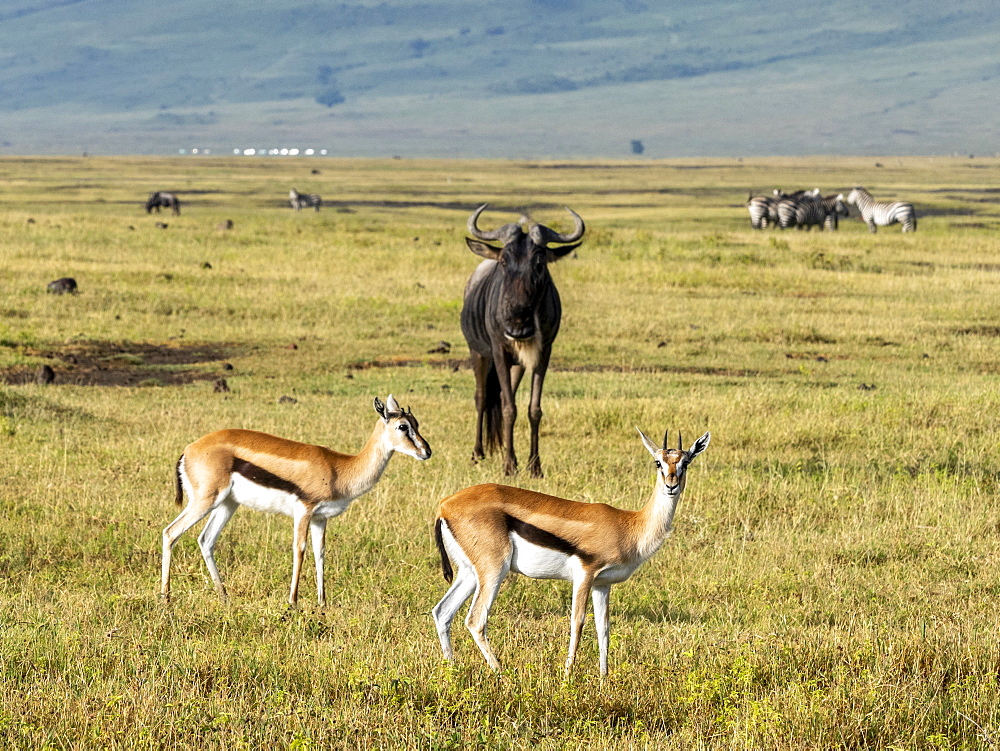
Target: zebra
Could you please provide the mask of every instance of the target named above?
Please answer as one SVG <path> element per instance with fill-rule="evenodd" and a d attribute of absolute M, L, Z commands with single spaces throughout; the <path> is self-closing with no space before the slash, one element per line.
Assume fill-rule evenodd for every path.
<path fill-rule="evenodd" d="M 777 207 L 778 199 L 774 197 L 761 195 L 756 196 L 749 194 L 746 206 L 750 215 L 751 224 L 754 229 L 764 229 L 777 223 Z"/>
<path fill-rule="evenodd" d="M 151 213 L 154 207 L 159 214 L 161 208 L 170 208 L 175 216 L 180 214 L 180 202 L 175 194 L 167 192 L 158 191 L 151 194 L 145 205 L 146 213 Z"/>
<path fill-rule="evenodd" d="M 843 193 L 819 198 L 826 213 L 826 218 L 824 222 L 824 229 L 833 230 L 837 230 L 839 226 L 839 217 L 849 217 L 850 214 L 845 202 L 845 198 Z"/>
<path fill-rule="evenodd" d="M 847 203 L 857 206 L 871 233 L 875 233 L 878 226 L 887 226 L 899 222 L 902 226 L 902 232 L 909 232 L 916 231 L 917 219 L 913 205 L 908 202 L 899 201 L 895 202 L 876 202 L 868 191 L 857 185 L 847 197 Z"/>
<path fill-rule="evenodd" d="M 826 197 L 820 197 L 818 188 L 805 193 L 797 199 L 789 198 L 783 199 L 778 203 L 779 225 L 782 229 L 793 227 L 810 229 L 815 225 L 831 230 L 837 230 L 839 215 L 848 216 L 848 211 L 843 201 L 843 195 L 839 194 Z"/>
<path fill-rule="evenodd" d="M 778 189 L 774 189 L 774 195 L 777 202 L 775 209 L 777 224 L 781 229 L 785 229 L 801 225 L 799 217 L 806 218 L 804 213 L 808 207 L 800 205 L 804 200 L 811 200 L 819 194 L 819 188 L 812 191 L 799 190 L 789 194 L 784 193 Z"/>
<path fill-rule="evenodd" d="M 318 213 L 322 204 L 322 198 L 317 194 L 299 194 L 296 189 L 292 188 L 289 192 L 289 200 L 292 208 L 298 211 L 304 207 L 313 206 Z"/>

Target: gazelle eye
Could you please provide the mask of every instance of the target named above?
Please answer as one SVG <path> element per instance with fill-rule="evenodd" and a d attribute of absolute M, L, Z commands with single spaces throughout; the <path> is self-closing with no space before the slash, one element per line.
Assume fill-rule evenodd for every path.
<path fill-rule="evenodd" d="M 398 426 L 399 431 L 400 430 L 404 432 L 408 430 L 408 425 L 404 423 L 403 423 Z"/>
<path fill-rule="evenodd" d="M 658 460 L 654 460 L 654 463 L 657 469 L 662 469 L 662 465 L 660 461 Z"/>

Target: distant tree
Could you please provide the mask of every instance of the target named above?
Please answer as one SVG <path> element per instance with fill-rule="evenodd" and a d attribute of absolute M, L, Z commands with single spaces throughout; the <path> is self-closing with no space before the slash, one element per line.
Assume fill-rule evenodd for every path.
<path fill-rule="evenodd" d="M 645 151 L 644 146 L 641 140 L 636 139 L 631 141 L 631 150 L 633 154 L 640 155 Z"/>
<path fill-rule="evenodd" d="M 330 88 L 315 96 L 315 101 L 320 104 L 328 107 L 332 107 L 345 101 L 345 99 L 338 89 Z"/>

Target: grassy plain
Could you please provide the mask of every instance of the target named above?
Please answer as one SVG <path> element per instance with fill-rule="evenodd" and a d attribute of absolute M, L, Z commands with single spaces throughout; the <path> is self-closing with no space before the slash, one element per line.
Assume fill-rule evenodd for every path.
<path fill-rule="evenodd" d="M 0 516 L 0 738 L 11 748 L 816 748 L 983 748 L 1000 744 L 1000 512 L 1000 451 L 996 439 L 1000 362 L 1000 161 L 937 158 L 737 160 L 601 163 L 203 159 L 8 159 L 0 167 Z M 445 590 L 429 528 L 436 500 L 469 484 L 502 479 L 497 458 L 471 465 L 473 383 L 458 322 L 462 285 L 478 261 L 462 243 L 467 214 L 489 200 L 483 224 L 504 222 L 525 208 L 545 223 L 567 228 L 566 204 L 584 216 L 590 229 L 578 255 L 553 267 L 565 308 L 543 404 L 542 481 L 520 476 L 515 483 L 563 496 L 637 508 L 652 490 L 652 469 L 634 429 L 683 431 L 688 442 L 710 428 L 713 444 L 694 466 L 672 538 L 646 567 L 612 594 L 611 676 L 600 682 L 590 627 L 572 680 L 562 682 L 569 592 L 564 583 L 507 580 L 491 621 L 492 640 L 507 673 L 491 675 L 462 626 L 456 623 L 456 665 L 443 664 L 428 611 Z M 378 486 L 329 527 L 327 609 L 316 610 L 311 570 L 304 579 L 301 610 L 287 611 L 290 522 L 242 511 L 223 535 L 217 552 L 232 602 L 217 601 L 191 532 L 174 556 L 174 602 L 157 601 L 160 531 L 173 517 L 173 464 L 186 443 L 215 428 L 239 425 L 354 452 L 373 426 L 372 397 L 391 393 L 412 407 L 435 454 L 425 465 L 397 456 Z M 891 227 L 871 236 L 856 218 L 836 233 L 751 231 L 743 205 L 748 191 L 819 186 L 828 193 L 857 183 L 881 198 L 906 197 L 918 207 L 919 231 L 906 237 Z M 156 188 L 180 193 L 182 216 L 146 216 L 140 204 Z M 289 187 L 324 195 L 323 211 L 293 213 L 283 201 Z M 78 279 L 80 295 L 48 296 L 45 284 L 64 275 Z M 46 362 L 57 371 L 54 385 L 35 385 L 32 373 Z M 526 460 L 526 424 L 518 432 L 520 459 Z M 442 340 L 452 343 L 450 354 L 427 354 Z"/>

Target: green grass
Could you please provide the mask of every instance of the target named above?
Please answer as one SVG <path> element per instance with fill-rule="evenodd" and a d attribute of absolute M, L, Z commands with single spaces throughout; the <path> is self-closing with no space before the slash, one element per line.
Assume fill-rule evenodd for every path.
<path fill-rule="evenodd" d="M 650 166 L 493 162 L 0 159 L 0 371 L 11 384 L 0 388 L 0 735 L 8 747 L 393 748 L 984 748 L 1000 740 L 998 594 L 1000 450 L 996 440 L 1000 210 L 987 199 L 1000 174 L 999 162 L 911 158 L 873 168 L 867 160 L 781 160 L 654 163 Z M 488 199 L 485 227 L 527 207 L 543 222 L 568 229 L 567 204 L 584 216 L 589 233 L 577 256 L 553 266 L 565 313 L 545 391 L 541 451 L 546 477 L 512 482 L 566 497 L 638 508 L 652 489 L 652 469 L 634 429 L 683 431 L 686 442 L 711 429 L 712 445 L 693 467 L 672 537 L 646 567 L 612 593 L 611 675 L 599 681 L 595 640 L 588 622 L 576 673 L 563 683 L 569 592 L 565 583 L 509 579 L 491 618 L 491 637 L 506 674 L 492 676 L 460 622 L 455 626 L 456 664 L 443 664 L 429 612 L 445 590 L 429 528 L 437 500 L 471 483 L 502 480 L 498 458 L 471 465 L 473 380 L 458 322 L 462 285 L 478 261 L 461 240 L 470 209 Z M 223 534 L 217 553 L 232 601 L 217 601 L 191 531 L 175 548 L 172 605 L 158 602 L 160 530 L 173 518 L 173 465 L 186 443 L 218 427 L 249 427 L 349 451 L 360 449 L 373 424 L 372 398 L 390 393 L 412 408 L 435 454 L 427 464 L 395 457 L 379 485 L 329 526 L 327 608 L 317 611 L 312 571 L 305 574 L 299 611 L 287 612 L 290 520 L 242 511 Z M 855 217 L 837 233 L 752 232 L 743 206 L 749 186 L 841 190 L 857 183 L 916 204 L 921 224 L 913 236 L 888 227 L 872 237 Z M 318 214 L 282 207 L 283 195 L 316 163 L 323 167 L 313 186 L 331 204 Z M 148 191 L 163 186 L 181 193 L 183 215 L 148 217 L 141 208 Z M 78 279 L 79 296 L 48 296 L 44 284 L 63 275 Z M 57 369 L 55 385 L 35 386 L 31 374 L 46 361 Z M 520 459 L 527 460 L 526 419 L 516 434 Z M 451 354 L 427 354 L 441 339 L 452 343 Z M 224 376 L 232 391 L 217 394 L 212 382 Z"/>

